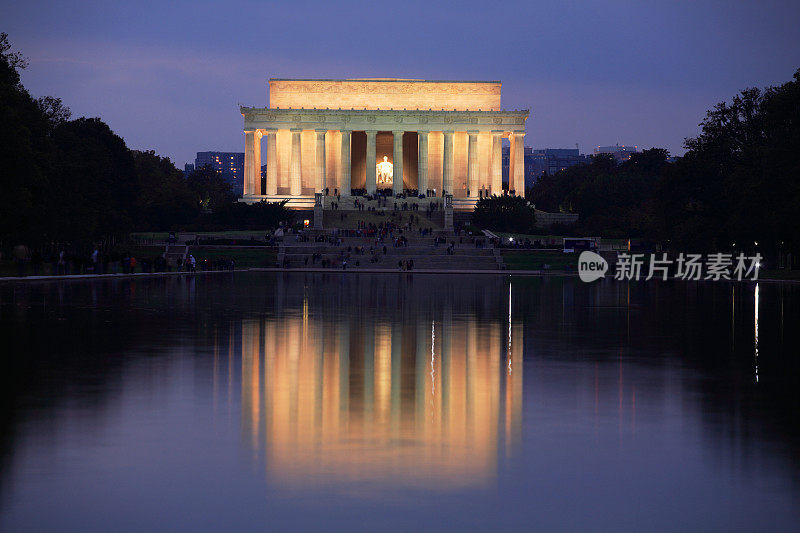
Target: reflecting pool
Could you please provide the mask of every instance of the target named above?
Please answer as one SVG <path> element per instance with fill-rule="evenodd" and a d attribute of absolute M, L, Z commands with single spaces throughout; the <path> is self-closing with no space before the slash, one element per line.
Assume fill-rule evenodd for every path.
<path fill-rule="evenodd" d="M 0 285 L 0 331 L 3 341 L 3 405 L 0 432 L 0 529 L 7 530 L 409 530 L 526 528 L 552 530 L 794 530 L 800 518 L 800 333 L 800 285 L 605 281 L 587 285 L 574 278 L 376 274 L 220 273 L 187 278 L 57 282 Z"/>

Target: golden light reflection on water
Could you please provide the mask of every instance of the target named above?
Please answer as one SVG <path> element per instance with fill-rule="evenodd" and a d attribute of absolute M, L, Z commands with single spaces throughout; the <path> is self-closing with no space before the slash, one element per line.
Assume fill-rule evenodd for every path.
<path fill-rule="evenodd" d="M 241 359 L 242 425 L 245 439 L 265 462 L 267 478 L 290 486 L 339 485 L 344 488 L 385 483 L 436 488 L 483 485 L 495 479 L 499 451 L 512 454 L 520 438 L 522 399 L 522 324 L 505 325 L 504 320 L 478 322 L 473 316 L 454 319 L 448 308 L 439 316 L 402 321 L 349 319 L 326 321 L 310 318 L 307 301 L 301 314 L 266 320 L 247 320 L 242 323 Z"/>

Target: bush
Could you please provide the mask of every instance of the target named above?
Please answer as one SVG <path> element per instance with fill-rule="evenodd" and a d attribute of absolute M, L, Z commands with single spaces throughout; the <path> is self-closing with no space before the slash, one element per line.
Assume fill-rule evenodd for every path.
<path fill-rule="evenodd" d="M 534 208 L 522 197 L 504 195 L 480 199 L 477 204 L 472 217 L 472 223 L 479 228 L 498 231 L 521 233 L 533 233 L 535 228 L 535 217 Z"/>

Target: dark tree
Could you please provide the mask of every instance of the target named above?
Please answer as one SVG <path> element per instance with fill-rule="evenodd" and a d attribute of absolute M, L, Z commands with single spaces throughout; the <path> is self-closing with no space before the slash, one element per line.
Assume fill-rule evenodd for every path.
<path fill-rule="evenodd" d="M 532 233 L 535 228 L 535 215 L 533 207 L 522 197 L 506 195 L 479 199 L 472 217 L 472 223 L 482 229 L 523 233 Z"/>
<path fill-rule="evenodd" d="M 209 165 L 206 165 L 198 169 L 195 169 L 188 177 L 188 182 L 190 189 L 194 192 L 197 201 L 204 209 L 217 210 L 230 203 L 236 200 L 236 196 L 230 183 L 218 172 Z"/>
<path fill-rule="evenodd" d="M 131 151 L 138 180 L 141 219 L 136 228 L 144 230 L 173 230 L 192 223 L 200 213 L 200 204 L 195 193 L 190 187 L 182 172 L 167 158 L 160 157 L 152 151 Z"/>
<path fill-rule="evenodd" d="M 109 127 L 99 119 L 80 118 L 57 127 L 52 134 L 53 161 L 48 202 L 44 216 L 48 219 L 49 236 L 56 240 L 74 240 L 85 242 L 113 237 L 122 238 L 135 227 L 140 215 L 137 204 L 139 189 L 133 158 L 122 139 L 113 133 Z"/>
<path fill-rule="evenodd" d="M 671 239 L 680 246 L 698 248 L 731 248 L 734 242 L 752 246 L 757 240 L 765 248 L 798 248 L 800 243 L 800 159 L 797 155 L 800 151 L 800 69 L 789 83 L 763 90 L 753 88 L 743 91 L 730 102 L 718 103 L 701 123 L 702 131 L 698 137 L 686 139 L 687 153 L 671 172 L 666 173 L 657 190 L 657 213 L 660 237 Z"/>

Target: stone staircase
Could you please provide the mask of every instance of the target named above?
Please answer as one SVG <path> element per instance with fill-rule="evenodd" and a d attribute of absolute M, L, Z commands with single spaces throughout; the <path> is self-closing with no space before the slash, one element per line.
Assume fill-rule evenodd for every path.
<path fill-rule="evenodd" d="M 492 247 L 477 248 L 470 237 L 447 237 L 448 244 L 434 245 L 434 236 L 422 237 L 412 232 L 404 232 L 404 236 L 408 239 L 408 246 L 394 247 L 391 239 L 384 239 L 384 243 L 375 245 L 375 239 L 364 237 L 342 237 L 342 243 L 337 245 L 311 242 L 300 243 L 287 240 L 282 246 L 289 268 L 321 267 L 320 259 L 315 264 L 312 258 L 313 254 L 320 254 L 321 259 L 328 259 L 335 268 L 341 268 L 342 262 L 346 258 L 348 269 L 372 270 L 381 269 L 399 269 L 398 262 L 404 263 L 413 258 L 414 270 L 496 270 L 500 268 Z M 372 256 L 369 251 L 370 245 L 376 249 L 377 262 L 369 262 Z M 447 253 L 450 242 L 455 242 L 452 254 Z M 364 246 L 365 254 L 356 253 L 355 248 Z M 385 244 L 387 253 L 382 253 Z"/>
<path fill-rule="evenodd" d="M 189 250 L 189 246 L 181 244 L 167 244 L 166 247 L 164 257 L 167 263 L 167 265 L 173 268 L 181 268 L 184 263 Z"/>

